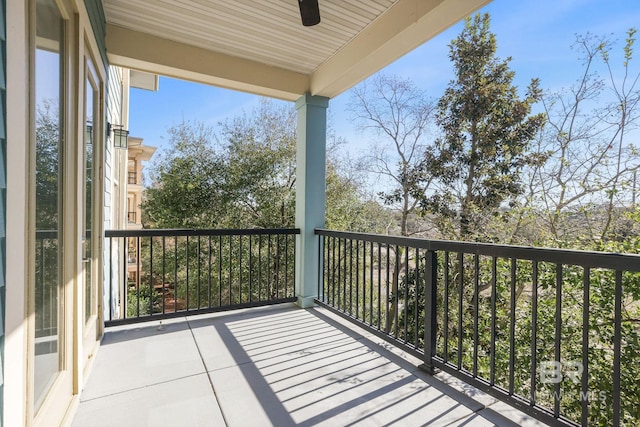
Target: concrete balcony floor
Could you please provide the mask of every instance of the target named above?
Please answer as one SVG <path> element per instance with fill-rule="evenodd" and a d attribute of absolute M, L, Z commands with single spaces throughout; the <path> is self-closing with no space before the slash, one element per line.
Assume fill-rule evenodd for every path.
<path fill-rule="evenodd" d="M 543 425 L 509 406 L 443 373 L 431 377 L 418 369 L 420 361 L 322 308 L 303 310 L 290 305 L 276 306 L 115 327 L 107 330 L 81 398 L 73 426 L 155 426 L 349 426 L 488 426 Z"/>

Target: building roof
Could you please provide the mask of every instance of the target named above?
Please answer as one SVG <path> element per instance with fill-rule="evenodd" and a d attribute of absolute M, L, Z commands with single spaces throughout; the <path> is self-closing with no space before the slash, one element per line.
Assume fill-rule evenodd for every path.
<path fill-rule="evenodd" d="M 135 156 L 144 161 L 148 161 L 153 155 L 158 147 L 144 145 L 142 144 L 143 140 L 142 138 L 129 136 L 128 141 L 128 149 L 129 157 Z"/>

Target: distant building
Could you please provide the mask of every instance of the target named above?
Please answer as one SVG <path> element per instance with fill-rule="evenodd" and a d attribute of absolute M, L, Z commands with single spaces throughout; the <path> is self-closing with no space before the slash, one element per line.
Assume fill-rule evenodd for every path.
<path fill-rule="evenodd" d="M 127 162 L 127 177 L 126 181 L 127 197 L 127 220 L 126 229 L 143 229 L 141 218 L 142 214 L 141 206 L 143 191 L 143 167 L 142 162 L 150 160 L 156 150 L 157 147 L 147 146 L 142 143 L 144 139 L 137 137 L 128 137 Z M 139 280 L 137 276 L 139 269 L 137 254 L 138 249 L 135 245 L 135 240 L 131 238 L 129 247 L 127 249 L 127 283 L 135 283 Z"/>
<path fill-rule="evenodd" d="M 127 229 L 142 229 L 141 215 L 142 217 L 141 206 L 143 190 L 142 172 L 144 167 L 142 161 L 149 161 L 155 152 L 157 147 L 143 145 L 143 138 L 133 137 L 129 137 L 128 144 L 127 181 L 126 180 L 127 190 Z"/>

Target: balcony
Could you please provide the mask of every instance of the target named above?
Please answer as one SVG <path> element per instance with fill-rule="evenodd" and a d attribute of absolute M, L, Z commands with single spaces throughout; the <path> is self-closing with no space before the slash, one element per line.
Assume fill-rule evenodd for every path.
<path fill-rule="evenodd" d="M 637 335 L 633 293 L 640 282 L 640 256 L 440 241 L 318 230 L 320 258 L 316 308 L 301 311 L 286 304 L 295 301 L 295 229 L 261 230 L 134 230 L 107 232 L 107 248 L 112 255 L 133 247 L 138 255 L 134 282 L 125 286 L 127 271 L 117 257 L 111 259 L 107 331 L 94 370 L 81 399 L 76 425 L 91 417 L 102 419 L 104 414 L 154 425 L 158 422 L 197 425 L 201 417 L 230 425 L 335 425 L 370 424 L 435 425 L 547 423 L 553 425 L 601 424 L 603 418 L 614 425 L 633 425 L 638 418 L 637 379 L 628 373 L 640 360 L 627 346 Z M 601 318 L 591 311 L 608 314 Z"/>
<path fill-rule="evenodd" d="M 374 335 L 356 327 L 322 308 L 304 310 L 287 304 L 209 315 L 177 318 L 108 328 L 90 378 L 81 396 L 81 401 L 73 426 L 111 426 L 115 425 L 148 426 L 262 426 L 426 425 L 542 425 L 497 400 L 472 390 L 443 373 L 433 377 L 415 368 L 420 361 L 388 345 Z"/>
<path fill-rule="evenodd" d="M 129 224 L 135 224 L 137 221 L 137 213 L 134 211 L 131 211 L 127 212 L 127 220 Z"/>

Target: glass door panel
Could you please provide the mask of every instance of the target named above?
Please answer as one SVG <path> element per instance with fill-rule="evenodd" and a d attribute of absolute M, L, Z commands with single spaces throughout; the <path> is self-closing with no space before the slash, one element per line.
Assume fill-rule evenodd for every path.
<path fill-rule="evenodd" d="M 62 217 L 63 183 L 62 174 L 64 133 L 63 128 L 64 95 L 63 78 L 64 20 L 54 0 L 37 0 L 36 7 L 35 97 L 36 103 L 35 132 L 35 236 L 33 241 L 35 245 L 35 287 L 34 294 L 35 332 L 34 395 L 37 409 L 60 370 L 60 339 L 63 329 L 60 320 L 61 289 L 62 285 Z"/>
<path fill-rule="evenodd" d="M 100 151 L 104 140 L 101 121 L 103 116 L 100 102 L 101 98 L 102 82 L 94 65 L 91 54 L 87 50 L 85 54 L 84 103 L 84 118 L 85 122 L 84 143 L 82 147 L 83 170 L 81 175 L 83 180 L 82 207 L 79 217 L 83 231 L 82 250 L 83 260 L 82 264 L 83 316 L 84 323 L 83 332 L 82 358 L 83 364 L 90 360 L 97 344 L 101 331 L 98 312 L 100 294 L 99 281 L 100 268 L 98 263 L 99 251 L 98 247 L 100 232 L 100 198 L 96 191 L 102 188 L 97 173 L 97 165 L 101 158 Z"/>
<path fill-rule="evenodd" d="M 84 279 L 84 318 L 87 323 L 94 313 L 93 307 L 94 305 L 93 276 L 93 269 L 92 218 L 94 211 L 94 188 L 93 184 L 94 178 L 93 173 L 94 145 L 94 105 L 96 88 L 93 85 L 91 79 L 87 75 L 86 88 L 86 113 L 85 130 L 84 153 L 84 197 L 83 234 L 83 257 Z"/>

